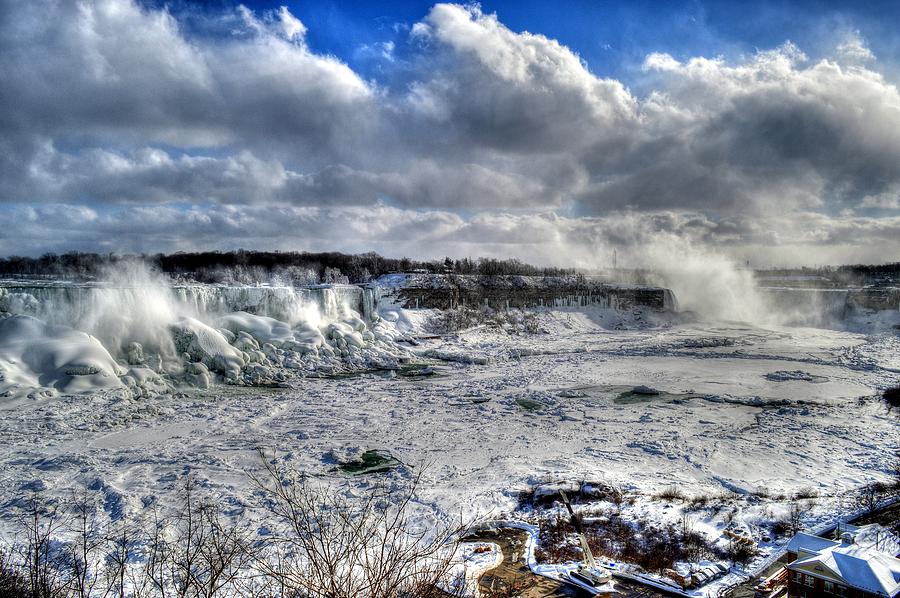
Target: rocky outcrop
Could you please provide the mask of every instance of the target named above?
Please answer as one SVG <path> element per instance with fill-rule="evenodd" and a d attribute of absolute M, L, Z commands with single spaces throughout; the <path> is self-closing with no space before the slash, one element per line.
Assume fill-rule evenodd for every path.
<path fill-rule="evenodd" d="M 641 307 L 662 310 L 675 309 L 675 299 L 670 290 L 660 287 L 608 283 L 582 276 L 552 277 L 453 275 L 455 274 L 402 274 L 383 277 L 374 283 L 379 300 L 388 299 L 405 308 L 453 309 L 463 307 L 473 308 L 487 306 L 496 309 L 546 307 L 580 307 L 592 305 L 623 310 Z"/>

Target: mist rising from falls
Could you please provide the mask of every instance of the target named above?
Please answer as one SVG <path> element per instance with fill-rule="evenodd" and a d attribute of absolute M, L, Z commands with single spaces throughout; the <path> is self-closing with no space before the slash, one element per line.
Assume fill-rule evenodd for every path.
<path fill-rule="evenodd" d="M 813 288 L 763 287 L 761 291 L 773 312 L 777 314 L 782 325 L 838 329 L 869 333 L 889 332 L 894 333 L 900 331 L 900 289 L 888 287 L 848 288 Z"/>
<path fill-rule="evenodd" d="M 652 271 L 650 281 L 673 290 L 680 311 L 688 311 L 707 321 L 736 321 L 762 326 L 813 327 L 870 332 L 893 331 L 900 322 L 900 289 L 853 289 L 774 287 L 761 286 L 753 270 L 741 266 L 729 257 L 677 241 L 658 240 L 647 247 L 643 247 L 635 260 Z"/>
<path fill-rule="evenodd" d="M 110 286 L 96 288 L 82 295 L 87 305 L 79 305 L 80 302 L 48 302 L 46 311 L 59 312 L 51 314 L 54 320 L 61 316 L 68 319 L 68 325 L 97 337 L 115 355 L 121 353 L 130 342 L 140 343 L 145 351 L 156 353 L 167 359 L 175 358 L 176 352 L 168 328 L 181 316 L 194 314 L 186 314 L 184 305 L 178 302 L 172 293 L 167 279 L 157 273 L 152 272 L 142 264 L 134 262 L 106 273 Z M 79 317 L 73 318 L 69 310 L 80 311 Z"/>
<path fill-rule="evenodd" d="M 644 250 L 640 259 L 652 270 L 655 283 L 671 289 L 677 301 L 679 310 L 694 312 L 705 319 L 714 320 L 729 320 L 767 324 L 777 321 L 778 315 L 773 312 L 769 303 L 759 289 L 752 271 L 739 268 L 735 262 L 725 256 L 706 252 L 682 245 L 657 244 Z"/>
<path fill-rule="evenodd" d="M 346 317 L 354 311 L 362 311 L 365 318 L 372 318 L 373 302 L 364 296 L 367 290 L 357 287 L 337 286 L 299 289 L 287 286 L 230 286 L 176 283 L 138 261 L 121 263 L 105 272 L 100 283 L 87 284 L 7 282 L 3 311 L 33 316 L 49 324 L 66 326 L 83 331 L 99 339 L 113 355 L 121 356 L 130 343 L 139 342 L 147 353 L 159 353 L 165 360 L 177 355 L 170 329 L 180 318 L 192 318 L 213 326 L 220 317 L 233 313 L 245 311 L 255 315 L 269 317 L 293 327 L 301 325 L 320 328 Z"/>
<path fill-rule="evenodd" d="M 205 388 L 214 382 L 253 386 L 281 384 L 291 377 L 394 368 L 409 355 L 397 343 L 393 332 L 378 326 L 373 290 L 351 285 L 320 286 L 305 288 L 282 286 L 230 286 L 176 283 L 139 262 L 124 262 L 107 272 L 102 283 L 35 282 L 3 280 L 0 284 L 0 396 L 23 397 L 34 389 L 66 392 L 112 388 L 144 397 L 183 385 Z"/>
<path fill-rule="evenodd" d="M 808 289 L 786 288 L 766 288 L 761 291 L 773 312 L 778 314 L 780 323 L 787 325 L 825 328 L 834 327 L 839 325 L 853 315 L 854 309 L 850 301 L 850 292 L 846 289 Z"/>

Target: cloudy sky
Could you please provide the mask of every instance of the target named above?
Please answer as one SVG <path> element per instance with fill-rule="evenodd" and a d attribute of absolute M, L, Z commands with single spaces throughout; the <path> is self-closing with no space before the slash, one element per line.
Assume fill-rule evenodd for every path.
<path fill-rule="evenodd" d="M 635 264 L 648 254 L 689 246 L 758 265 L 898 261 L 900 254 L 900 39 L 893 26 L 900 18 L 897 3 L 825 3 L 484 2 L 480 6 L 407 2 L 174 3 L 121 0 L 0 0 L 0 222 L 0 255 L 72 250 L 140 252 L 235 248 L 374 251 L 393 256 L 512 256 L 538 263 L 604 266 L 613 251 Z"/>

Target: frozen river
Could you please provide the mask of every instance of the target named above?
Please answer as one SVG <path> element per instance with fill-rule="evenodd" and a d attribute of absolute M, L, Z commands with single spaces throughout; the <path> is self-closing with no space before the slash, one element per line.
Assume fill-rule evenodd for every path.
<path fill-rule="evenodd" d="M 266 389 L 225 386 L 131 399 L 111 391 L 17 401 L 0 415 L 0 502 L 6 522 L 28 490 L 61 497 L 80 487 L 104 493 L 103 507 L 111 519 L 173 500 L 188 473 L 222 501 L 231 515 L 250 514 L 252 486 L 246 472 L 259 469 L 258 447 L 276 451 L 292 467 L 358 492 L 374 477 L 349 478 L 335 469 L 341 460 L 373 448 L 388 451 L 404 465 L 379 477 L 397 480 L 425 468 L 417 504 L 426 520 L 456 514 L 500 516 L 515 508 L 518 490 L 549 479 L 603 480 L 629 490 L 651 493 L 676 484 L 687 492 L 792 492 L 808 487 L 825 496 L 889 476 L 900 444 L 897 415 L 888 411 L 876 392 L 898 380 L 900 340 L 896 335 L 871 336 L 809 328 L 756 328 L 734 323 L 645 325 L 643 329 L 615 330 L 606 314 L 558 311 L 539 314 L 543 334 L 515 335 L 479 329 L 450 338 L 430 340 L 412 350 L 487 363 L 433 362 L 437 375 L 419 378 L 366 374 L 348 377 L 295 379 L 289 388 Z M 647 396 L 628 392 L 639 384 L 661 392 Z"/>

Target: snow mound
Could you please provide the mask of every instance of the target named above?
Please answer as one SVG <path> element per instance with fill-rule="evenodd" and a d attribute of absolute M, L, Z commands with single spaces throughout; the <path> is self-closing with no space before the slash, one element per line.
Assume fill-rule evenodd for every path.
<path fill-rule="evenodd" d="M 242 332 L 247 332 L 260 344 L 270 343 L 276 346 L 281 346 L 285 341 L 294 340 L 294 332 L 288 324 L 270 317 L 251 314 L 243 311 L 239 311 L 224 316 L 218 319 L 217 325 L 236 334 Z"/>
<path fill-rule="evenodd" d="M 110 354 L 97 339 L 85 333 L 63 326 L 52 326 L 30 316 L 17 315 L 0 319 L 0 393 L 9 396 L 22 394 L 27 389 L 43 387 L 66 393 L 77 393 L 119 387 L 123 384 L 118 377 L 122 371 Z"/>
<path fill-rule="evenodd" d="M 179 352 L 186 353 L 192 361 L 201 362 L 211 370 L 221 373 L 230 378 L 237 378 L 245 364 L 244 354 L 238 349 L 231 345 L 222 333 L 196 319 L 184 317 L 171 325 L 171 329 L 176 348 Z"/>
<path fill-rule="evenodd" d="M 216 323 L 223 329 L 237 335 L 235 340 L 228 339 L 242 351 L 265 349 L 267 344 L 274 348 L 297 353 L 301 355 L 309 353 L 316 354 L 326 341 L 325 337 L 320 329 L 311 322 L 301 321 L 292 327 L 287 323 L 268 317 L 241 312 L 237 312 L 219 318 Z"/>
<path fill-rule="evenodd" d="M 146 367 L 132 367 L 121 379 L 122 383 L 126 386 L 131 389 L 135 396 L 146 397 L 167 393 L 170 389 L 169 385 L 158 372 Z"/>
<path fill-rule="evenodd" d="M 321 347 L 325 342 L 325 337 L 319 329 L 311 324 L 307 323 L 301 323 L 294 327 L 294 343 L 293 350 L 300 352 L 311 351 Z"/>

